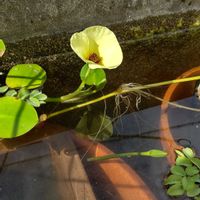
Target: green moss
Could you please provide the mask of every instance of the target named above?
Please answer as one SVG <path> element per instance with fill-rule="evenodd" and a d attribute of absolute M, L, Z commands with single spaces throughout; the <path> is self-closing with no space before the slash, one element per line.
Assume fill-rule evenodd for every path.
<path fill-rule="evenodd" d="M 183 18 L 180 18 L 177 23 L 177 27 L 180 28 L 183 26 Z"/>
<path fill-rule="evenodd" d="M 144 35 L 143 34 L 142 30 L 140 26 L 132 26 L 131 28 L 130 26 L 130 31 L 134 32 L 133 33 L 133 36 L 136 38 L 140 38 Z"/>

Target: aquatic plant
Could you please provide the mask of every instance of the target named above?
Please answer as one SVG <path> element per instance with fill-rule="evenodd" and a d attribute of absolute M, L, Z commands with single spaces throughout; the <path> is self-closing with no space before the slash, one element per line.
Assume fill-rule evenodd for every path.
<path fill-rule="evenodd" d="M 195 199 L 195 200 L 199 200 L 200 198 L 200 159 L 195 155 L 194 151 L 190 148 L 184 148 L 180 151 L 181 150 L 176 150 L 177 158 L 175 163 L 176 164 L 171 167 L 169 176 L 165 179 L 164 183 L 167 187 L 167 194 L 170 196 L 174 196 L 176 197 L 184 195 L 188 197 L 191 197 Z"/>
<path fill-rule="evenodd" d="M 199 80 L 200 76 L 190 77 L 143 85 L 132 83 L 121 84 L 117 89 L 110 93 L 104 94 L 101 92 L 107 83 L 106 74 L 108 70 L 117 68 L 122 63 L 123 55 L 121 48 L 114 33 L 106 27 L 100 26 L 92 26 L 78 33 L 73 34 L 70 40 L 71 47 L 78 57 L 85 62 L 79 74 L 81 82 L 75 91 L 58 97 L 50 97 L 42 91 L 44 85 L 47 78 L 47 74 L 41 66 L 32 63 L 26 64 L 17 64 L 10 69 L 6 76 L 5 85 L 0 85 L 0 138 L 14 138 L 23 135 L 37 125 L 51 118 L 83 107 L 88 107 L 75 128 L 86 136 L 95 140 L 107 140 L 113 133 L 112 119 L 106 115 L 106 102 L 104 112 L 98 113 L 91 109 L 91 105 L 98 102 L 103 101 L 108 98 L 115 97 L 116 106 L 115 111 L 116 117 L 125 114 L 130 105 L 129 93 L 135 95 L 137 99 L 136 104 L 140 102 L 140 96 L 155 98 L 160 101 L 164 101 L 163 99 L 148 92 L 147 89 L 176 83 Z M 200 159 L 195 156 L 193 150 L 186 148 L 181 151 L 176 149 L 177 156 L 175 165 L 171 168 L 169 177 L 166 178 L 164 182 L 167 188 L 167 195 L 174 196 L 186 195 L 192 197 L 196 200 L 200 200 Z M 161 150 L 153 149 L 145 152 L 131 152 L 107 155 L 102 157 L 93 158 L 89 158 L 88 161 L 99 161 L 116 158 L 139 156 L 164 157 L 168 154 Z M 55 102 L 64 103 L 66 108 L 47 114 L 38 115 L 36 108 L 46 103 L 53 103 Z M 200 111 L 200 109 L 188 107 L 171 102 L 166 102 L 170 105 L 194 111 Z M 0 39 L 0 57 L 2 57 L 6 49 L 4 42 Z M 125 103 L 126 109 L 121 114 L 120 105 L 121 101 Z M 99 93 L 100 96 L 92 98 L 95 93 Z M 198 87 L 198 94 L 200 94 L 200 87 Z"/>
<path fill-rule="evenodd" d="M 87 63 L 89 68 L 92 69 L 101 68 L 110 69 L 117 68 L 121 63 L 123 59 L 123 56 L 121 48 L 116 37 L 114 33 L 106 27 L 98 26 L 92 26 L 78 33 L 73 34 L 70 40 L 71 46 L 71 47 L 76 54 L 86 63 Z"/>
<path fill-rule="evenodd" d="M 92 99 L 91 98 L 92 95 L 102 90 L 107 83 L 106 74 L 106 70 L 115 68 L 119 66 L 123 59 L 123 54 L 120 46 L 114 33 L 106 27 L 100 26 L 92 26 L 78 33 L 73 34 L 70 40 L 70 45 L 74 51 L 85 63 L 80 72 L 81 83 L 76 90 L 68 94 L 58 97 L 50 97 L 42 92 L 42 87 L 45 83 L 47 76 L 45 70 L 40 66 L 36 64 L 17 64 L 10 69 L 6 77 L 5 85 L 1 85 L 0 90 L 1 95 L 0 100 L 0 138 L 12 138 L 17 137 L 26 133 L 39 123 L 56 116 L 83 107 L 87 107 L 88 109 L 84 114 L 77 126 L 77 130 L 80 130 L 90 137 L 101 140 L 107 139 L 112 133 L 112 121 L 106 114 L 106 108 L 104 113 L 95 113 L 90 109 L 89 105 L 93 104 L 111 97 L 115 97 L 117 102 L 121 99 L 128 104 L 130 104 L 127 93 L 132 93 L 137 95 L 148 96 L 155 98 L 162 101 L 163 100 L 158 97 L 153 96 L 144 90 L 147 89 L 170 84 L 195 80 L 200 79 L 200 76 L 186 78 L 182 79 L 166 81 L 160 83 L 156 83 L 144 85 L 130 83 L 121 85 L 118 89 L 108 94 Z M 43 114 L 39 117 L 35 108 L 48 102 L 48 103 L 55 102 L 75 104 L 64 109 L 48 114 Z M 6 49 L 4 42 L 0 39 L 0 56 L 3 56 Z M 120 105 L 116 105 L 116 113 L 119 113 L 118 106 Z M 104 135 L 98 135 L 103 129 Z M 194 108 L 189 108 L 181 106 L 186 109 L 192 109 Z"/>
<path fill-rule="evenodd" d="M 96 139 L 103 140 L 108 138 L 112 133 L 112 121 L 106 114 L 106 108 L 104 113 L 95 113 L 87 106 L 114 96 L 119 100 L 119 98 L 129 100 L 124 96 L 128 93 L 150 96 L 155 97 L 153 96 L 143 90 L 173 83 L 182 82 L 200 79 L 200 76 L 145 85 L 131 84 L 123 84 L 115 91 L 105 95 L 92 99 L 88 97 L 102 90 L 107 82 L 105 69 L 113 69 L 119 66 L 123 59 L 123 54 L 120 46 L 114 33 L 106 27 L 100 26 L 92 26 L 80 32 L 73 34 L 70 40 L 70 45 L 74 51 L 85 63 L 80 72 L 81 83 L 75 91 L 59 97 L 49 97 L 42 92 L 42 87 L 45 83 L 47 76 L 45 70 L 40 66 L 36 64 L 17 64 L 10 69 L 6 77 L 5 85 L 1 85 L 0 90 L 1 95 L 0 100 L 0 138 L 12 138 L 17 137 L 26 133 L 39 123 L 58 115 L 83 107 L 88 107 L 88 110 L 84 114 L 77 126 L 77 130 L 82 130 L 87 135 Z M 48 102 L 57 102 L 75 104 L 64 109 L 45 115 L 47 114 L 38 115 L 35 108 Z M 3 56 L 6 49 L 4 42 L 0 39 L 0 56 Z M 99 135 L 100 130 L 104 130 L 105 135 Z"/>

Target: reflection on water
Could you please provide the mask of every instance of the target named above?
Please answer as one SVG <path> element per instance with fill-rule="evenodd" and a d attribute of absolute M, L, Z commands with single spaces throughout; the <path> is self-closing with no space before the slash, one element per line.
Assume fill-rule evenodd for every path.
<path fill-rule="evenodd" d="M 113 152 L 117 153 L 135 151 L 146 151 L 150 149 L 162 149 L 161 140 L 167 140 L 167 138 L 163 138 L 160 134 L 162 127 L 162 131 L 168 130 L 166 126 L 160 127 L 161 106 L 156 106 L 147 109 L 127 114 L 119 118 L 114 124 L 114 136 L 108 141 L 104 142 L 104 145 L 111 149 Z M 168 114 L 170 128 L 175 141 L 181 145 L 193 147 L 197 154 L 200 155 L 200 147 L 199 143 L 200 139 L 200 113 L 170 106 L 169 105 Z M 171 199 L 166 195 L 165 189 L 162 183 L 169 170 L 170 166 L 165 158 L 135 157 L 133 158 L 128 158 L 124 159 L 128 165 L 138 173 L 153 192 L 158 200 L 167 200 Z M 98 169 L 94 167 L 95 164 L 86 162 L 87 154 L 83 162 L 98 200 L 116 200 L 115 195 L 116 194 L 115 190 L 107 189 L 107 184 L 112 184 L 100 174 L 97 173 Z M 6 140 L 5 145 L 11 149 L 19 144 L 30 142 L 30 136 L 32 136 L 32 140 L 52 134 L 54 134 L 64 131 L 63 127 L 54 127 L 53 125 L 48 128 L 44 126 L 42 127 L 43 131 L 43 135 L 41 136 L 36 130 L 34 134 L 27 134 L 27 137 L 22 137 L 21 140 L 16 140 L 15 142 L 11 142 L 11 140 Z M 194 96 L 177 101 L 176 103 L 186 106 L 196 108 L 200 108 L 200 101 Z M 118 184 L 118 187 L 125 187 L 124 185 Z M 85 153 L 85 149 L 83 153 Z"/>
<path fill-rule="evenodd" d="M 134 151 L 144 151 L 157 148 L 162 149 L 161 145 L 160 140 L 165 139 L 159 134 L 161 128 L 164 130 L 168 127 L 160 127 L 160 119 L 161 107 L 157 106 L 133 113 L 127 114 L 122 117 L 114 124 L 115 128 L 115 135 L 111 141 L 105 142 L 106 146 L 116 153 Z M 200 155 L 200 147 L 199 143 L 200 139 L 200 113 L 170 106 L 169 105 L 168 114 L 169 122 L 171 131 L 176 142 L 184 146 L 191 146 L 197 153 L 197 155 Z M 166 159 L 162 158 L 134 157 L 136 158 L 125 159 L 126 162 L 139 173 L 157 197 L 159 199 L 165 200 L 170 199 L 166 194 L 163 186 L 162 182 L 167 173 L 169 169 L 169 166 Z M 200 108 L 200 103 L 197 97 L 193 96 L 176 102 L 176 103 L 187 106 L 195 108 Z"/>

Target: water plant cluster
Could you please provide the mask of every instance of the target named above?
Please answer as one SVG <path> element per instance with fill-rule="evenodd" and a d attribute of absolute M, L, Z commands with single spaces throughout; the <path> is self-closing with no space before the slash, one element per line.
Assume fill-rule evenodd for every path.
<path fill-rule="evenodd" d="M 105 69 L 113 69 L 119 66 L 123 59 L 123 54 L 120 46 L 114 33 L 106 27 L 100 26 L 92 26 L 80 32 L 73 34 L 70 40 L 70 45 L 73 50 L 85 63 L 80 72 L 80 77 L 81 83 L 76 90 L 66 95 L 59 97 L 49 97 L 41 91 L 47 78 L 46 72 L 42 67 L 37 64 L 29 63 L 31 64 L 18 64 L 12 67 L 6 76 L 5 85 L 1 85 L 0 90 L 1 95 L 0 102 L 0 109 L 1 117 L 0 130 L 4 130 L 0 134 L 0 138 L 10 138 L 17 137 L 26 133 L 39 123 L 57 114 L 55 113 L 48 116 L 45 114 L 39 117 L 35 108 L 47 102 L 54 102 L 78 104 L 81 102 L 87 101 L 87 97 L 103 89 L 107 81 L 106 76 Z M 84 118 L 80 122 L 78 127 L 83 127 L 83 123 L 88 124 L 87 122 L 91 114 L 89 111 L 84 114 Z M 0 56 L 3 56 L 6 49 L 4 42 L 0 39 Z M 96 114 L 97 118 L 100 117 L 100 123 L 103 119 L 106 123 L 109 117 L 100 115 Z M 89 132 L 89 130 L 85 133 Z M 112 130 L 108 133 L 112 132 Z"/>
<path fill-rule="evenodd" d="M 102 112 L 98 113 L 92 110 L 90 105 L 106 99 L 112 97 L 124 99 L 128 93 L 138 94 L 142 96 L 147 96 L 155 98 L 160 101 L 164 100 L 147 92 L 146 89 L 167 85 L 175 83 L 199 80 L 200 76 L 191 77 L 143 85 L 136 84 L 132 83 L 124 84 L 109 94 L 102 95 L 92 98 L 95 93 L 101 93 L 107 82 L 106 74 L 109 70 L 117 68 L 123 62 L 123 52 L 115 35 L 109 28 L 102 26 L 92 26 L 80 32 L 74 33 L 70 40 L 71 47 L 80 59 L 85 62 L 79 74 L 80 78 L 80 84 L 74 92 L 57 97 L 51 97 L 43 93 L 43 86 L 47 79 L 46 71 L 40 66 L 34 63 L 22 64 L 18 64 L 12 67 L 6 75 L 5 83 L 0 86 L 0 138 L 14 138 L 23 135 L 40 123 L 58 115 L 78 109 L 83 107 L 87 108 L 76 127 L 77 130 L 90 138 L 97 140 L 107 140 L 113 133 L 112 121 L 110 117 L 106 115 L 106 109 Z M 171 196 L 178 196 L 185 195 L 196 200 L 200 200 L 200 159 L 197 158 L 193 150 L 189 148 L 185 148 L 181 150 L 176 150 L 177 158 L 174 166 L 171 167 L 169 176 L 165 179 L 164 184 L 167 188 L 167 194 Z M 162 157 L 167 156 L 167 153 L 161 150 L 153 149 L 145 152 L 131 152 L 107 155 L 102 157 L 87 159 L 90 161 L 99 161 L 116 158 L 139 156 Z M 39 116 L 36 109 L 46 103 L 56 103 L 54 102 L 66 104 L 66 108 L 54 112 L 49 114 L 43 114 Z M 167 102 L 171 105 L 195 111 L 200 111 L 200 109 L 192 108 L 170 102 Z M 6 50 L 3 40 L 0 40 L 0 57 L 2 57 Z M 199 93 L 200 87 L 197 88 Z M 98 133 L 103 132 L 103 134 Z"/>
<path fill-rule="evenodd" d="M 93 26 L 87 28 L 80 32 L 75 33 L 71 36 L 70 43 L 72 49 L 77 55 L 85 63 L 80 71 L 80 84 L 74 92 L 57 97 L 50 97 L 42 91 L 44 85 L 47 79 L 46 71 L 42 67 L 35 63 L 21 64 L 20 63 L 12 67 L 11 68 L 6 75 L 5 84 L 0 86 L 0 131 L 0 138 L 12 138 L 20 136 L 26 133 L 40 123 L 48 119 L 67 112 L 84 107 L 88 107 L 77 126 L 77 130 L 81 131 L 88 136 L 101 140 L 107 139 L 111 136 L 113 131 L 111 119 L 107 116 L 105 111 L 102 113 L 94 113 L 89 105 L 93 104 L 111 97 L 118 97 L 123 99 L 125 94 L 130 93 L 154 97 L 144 91 L 146 89 L 181 82 L 196 80 L 200 79 L 200 76 L 179 79 L 144 85 L 134 84 L 124 84 L 112 92 L 96 98 L 92 98 L 93 94 L 97 93 L 103 89 L 107 82 L 106 74 L 109 70 L 114 69 L 121 65 L 123 58 L 122 50 L 114 33 L 106 27 L 102 26 Z M 53 103 L 57 102 L 66 104 L 66 108 L 49 114 L 38 115 L 36 108 L 48 102 L 49 103 Z M 0 42 L 0 58 L 5 53 L 6 47 L 2 39 Z M 103 136 L 98 134 L 100 129 L 105 131 Z M 162 99 L 157 98 L 157 99 L 162 101 Z"/>
<path fill-rule="evenodd" d="M 174 196 L 176 197 L 181 196 L 185 196 L 193 198 L 196 200 L 200 200 L 200 159 L 196 156 L 194 151 L 190 148 L 184 148 L 181 150 L 176 150 L 177 158 L 174 165 L 171 167 L 169 176 L 165 179 L 164 184 L 167 188 L 167 194 L 170 196 Z"/>

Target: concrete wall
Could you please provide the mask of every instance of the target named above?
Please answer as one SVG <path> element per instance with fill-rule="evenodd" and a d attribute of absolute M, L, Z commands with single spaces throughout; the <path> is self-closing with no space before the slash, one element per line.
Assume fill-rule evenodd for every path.
<path fill-rule="evenodd" d="M 77 30 L 91 25 L 98 24 L 108 25 L 140 19 L 148 16 L 168 14 L 179 12 L 184 12 L 195 9 L 196 10 L 200 10 L 200 0 L 98 0 L 36 0 L 0 0 L 0 37 L 10 42 L 17 41 L 27 38 L 44 35 L 59 33 L 64 31 L 69 32 L 73 32 Z"/>
<path fill-rule="evenodd" d="M 108 83 L 104 91 L 107 92 L 112 91 L 117 88 L 123 83 L 133 82 L 143 84 L 157 82 L 175 78 L 183 72 L 190 68 L 200 65 L 200 0 L 103 0 L 101 1 L 87 0 L 5 0 L 0 0 L 0 38 L 4 39 L 8 50 L 0 61 L 1 71 L 7 72 L 9 68 L 16 64 L 25 63 L 35 63 L 40 65 L 47 71 L 48 79 L 44 87 L 44 92 L 50 96 L 60 96 L 76 89 L 80 82 L 79 73 L 83 63 L 72 51 L 69 44 L 69 39 L 74 31 L 96 24 L 108 25 L 115 33 L 121 44 L 124 55 L 124 59 L 122 65 L 118 68 L 110 71 L 106 70 Z M 78 110 L 62 117 L 59 122 L 65 123 L 72 127 L 71 119 L 77 120 Z M 143 100 L 141 107 L 142 108 L 158 104 L 156 101 Z M 55 105 L 49 104 L 40 111 L 45 114 L 53 111 Z M 153 93 L 162 96 L 164 90 L 153 91 Z M 113 109 L 110 101 L 109 108 L 112 114 Z M 4 81 L 4 77 L 0 75 L 0 83 Z"/>

